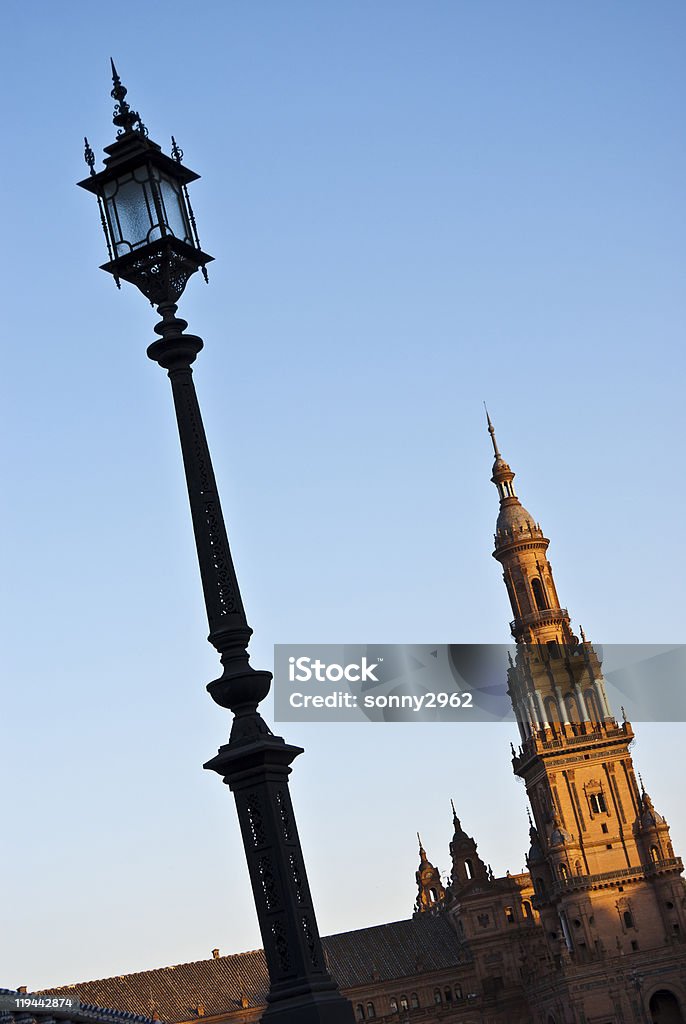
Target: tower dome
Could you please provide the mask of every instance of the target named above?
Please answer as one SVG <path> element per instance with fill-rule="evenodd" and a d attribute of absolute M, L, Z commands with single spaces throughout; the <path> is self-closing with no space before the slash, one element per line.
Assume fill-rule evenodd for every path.
<path fill-rule="evenodd" d="M 496 524 L 496 535 L 522 533 L 520 532 L 535 533 L 542 536 L 542 532 L 533 517 L 516 497 L 502 502 Z"/>

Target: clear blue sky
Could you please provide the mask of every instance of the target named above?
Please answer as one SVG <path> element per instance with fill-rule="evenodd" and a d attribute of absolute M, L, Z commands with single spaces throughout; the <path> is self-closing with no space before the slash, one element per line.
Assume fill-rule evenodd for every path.
<path fill-rule="evenodd" d="M 214 257 L 209 288 L 193 280 L 181 310 L 206 343 L 196 376 L 253 636 L 253 664 L 270 667 L 273 642 L 506 642 L 510 612 L 491 546 L 497 503 L 481 403 L 486 398 L 524 501 L 552 539 L 550 555 L 562 601 L 597 642 L 683 642 L 684 506 L 684 5 L 676 2 L 388 2 L 128 2 L 113 8 L 7 0 L 3 9 L 3 162 L 2 597 L 3 816 L 0 984 L 37 987 L 141 970 L 260 945 L 231 794 L 200 766 L 227 737 L 228 719 L 203 690 L 218 668 L 206 631 L 168 382 L 144 354 L 156 318 L 142 297 L 96 269 L 105 256 L 95 202 L 79 189 L 84 133 L 98 152 L 113 140 L 107 58 L 114 55 L 131 100 L 160 144 L 173 133 L 202 179 L 192 189 L 201 240 Z M 451 795 L 496 873 L 522 868 L 527 835 L 523 793 L 508 764 L 514 726 L 288 726 L 287 739 L 307 747 L 293 775 L 294 799 L 323 933 L 410 916 L 419 828 L 433 862 L 447 870 Z M 682 855 L 686 850 L 682 773 L 672 770 L 686 741 L 686 726 L 639 726 L 635 758 Z"/>

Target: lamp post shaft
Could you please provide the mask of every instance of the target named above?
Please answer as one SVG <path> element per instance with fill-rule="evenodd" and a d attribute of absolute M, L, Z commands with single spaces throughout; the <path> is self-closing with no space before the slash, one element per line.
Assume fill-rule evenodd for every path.
<path fill-rule="evenodd" d="M 173 302 L 158 306 L 162 319 L 154 329 L 160 337 L 148 348 L 148 355 L 167 370 L 172 388 L 211 641 L 221 656 L 223 674 L 207 686 L 214 700 L 235 714 L 230 739 L 204 767 L 218 772 L 234 794 L 270 980 L 268 1007 L 262 1019 L 270 1024 L 353 1024 L 353 1009 L 327 971 L 288 786 L 291 762 L 303 751 L 271 733 L 256 708 L 270 688 L 271 674 L 252 669 L 246 648 L 252 632 L 246 619 L 229 545 L 208 446 L 194 385 L 191 364 L 202 347 L 201 338 L 185 334 L 186 322 L 177 317 Z"/>
<path fill-rule="evenodd" d="M 169 371 L 188 488 L 189 499 L 210 633 L 208 638 L 222 654 L 229 632 L 250 633 L 238 585 L 225 527 L 215 479 L 190 366 Z"/>

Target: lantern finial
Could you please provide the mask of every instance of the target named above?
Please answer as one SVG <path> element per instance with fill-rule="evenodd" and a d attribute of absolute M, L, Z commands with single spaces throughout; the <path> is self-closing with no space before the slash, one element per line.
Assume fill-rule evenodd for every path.
<path fill-rule="evenodd" d="M 95 171 L 94 167 L 95 163 L 95 155 L 86 136 L 84 138 L 84 158 L 89 170 L 91 176 L 95 176 Z"/>
<path fill-rule="evenodd" d="M 120 136 L 129 132 L 136 131 L 144 136 L 149 134 L 138 113 L 132 110 L 126 100 L 127 90 L 121 81 L 112 58 L 110 58 L 112 73 L 113 88 L 110 93 L 115 102 L 113 122 L 120 129 L 116 135 Z"/>

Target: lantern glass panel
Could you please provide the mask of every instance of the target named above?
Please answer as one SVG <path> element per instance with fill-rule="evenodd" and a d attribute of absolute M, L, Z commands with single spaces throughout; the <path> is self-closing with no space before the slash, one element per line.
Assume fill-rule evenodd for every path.
<path fill-rule="evenodd" d="M 107 214 L 116 255 L 121 256 L 146 244 L 162 234 L 158 224 L 159 220 L 151 194 L 147 168 L 139 168 L 134 172 L 123 175 L 115 181 L 107 183 L 104 190 Z"/>
<path fill-rule="evenodd" d="M 193 244 L 189 228 L 181 186 L 164 175 L 160 175 L 158 182 L 158 187 L 168 230 L 178 239 L 189 244 Z"/>

